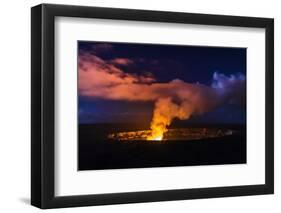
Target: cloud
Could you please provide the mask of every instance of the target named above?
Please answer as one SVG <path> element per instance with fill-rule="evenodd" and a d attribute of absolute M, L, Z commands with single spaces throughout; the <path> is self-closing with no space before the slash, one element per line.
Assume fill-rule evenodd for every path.
<path fill-rule="evenodd" d="M 116 59 L 112 59 L 110 62 L 115 65 L 121 65 L 126 66 L 130 65 L 134 63 L 133 60 L 126 58 L 114 58 Z"/>
<path fill-rule="evenodd" d="M 106 92 L 112 92 L 116 93 L 118 85 L 122 91 L 122 86 L 137 84 L 150 83 L 156 81 L 150 76 L 140 76 L 123 72 L 120 68 L 116 66 L 116 60 L 104 60 L 92 54 L 84 53 L 79 56 L 79 93 L 86 96 L 99 97 L 110 98 L 110 95 Z M 122 59 L 123 63 L 125 61 L 131 61 L 128 59 Z"/>
<path fill-rule="evenodd" d="M 226 102 L 232 100 L 236 100 L 235 96 L 240 96 L 245 84 L 245 78 L 241 74 L 228 77 L 222 74 L 214 73 L 213 82 L 211 86 L 196 83 L 196 84 L 187 83 L 178 79 L 173 80 L 167 83 L 157 83 L 153 76 L 145 76 L 126 73 L 114 64 L 115 59 L 107 61 L 90 54 L 84 54 L 79 57 L 79 91 L 80 95 L 112 100 L 143 101 L 155 101 L 160 98 L 172 97 L 174 101 L 187 100 L 195 105 L 199 105 L 196 108 L 198 112 L 202 112 L 207 111 L 203 108 L 210 108 L 214 107 L 222 102 Z"/>

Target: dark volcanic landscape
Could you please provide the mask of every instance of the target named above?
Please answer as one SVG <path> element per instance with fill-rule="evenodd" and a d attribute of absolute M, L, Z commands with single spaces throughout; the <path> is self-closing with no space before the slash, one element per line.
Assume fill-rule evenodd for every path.
<path fill-rule="evenodd" d="M 208 165 L 227 164 L 237 164 L 246 163 L 246 129 L 245 125 L 220 125 L 216 124 L 210 125 L 202 125 L 198 124 L 194 125 L 181 123 L 170 126 L 170 128 L 192 128 L 196 127 L 201 128 L 207 128 L 227 129 L 234 130 L 235 134 L 218 137 L 195 140 L 166 140 L 160 141 L 132 140 L 124 141 L 108 139 L 108 134 L 126 131 L 136 131 L 149 129 L 149 124 L 86 124 L 79 124 L 78 161 L 78 170 L 91 170 L 110 169 L 133 168 L 161 167 L 176 166 Z"/>

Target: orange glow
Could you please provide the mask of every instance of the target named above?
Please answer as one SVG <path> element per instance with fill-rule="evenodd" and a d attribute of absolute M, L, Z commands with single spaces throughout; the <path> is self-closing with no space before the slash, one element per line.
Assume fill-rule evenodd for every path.
<path fill-rule="evenodd" d="M 153 139 L 156 140 L 161 141 L 162 140 L 162 136 L 159 136 Z"/>
<path fill-rule="evenodd" d="M 150 140 L 161 141 L 163 138 L 164 133 L 168 131 L 167 130 L 166 126 L 162 120 L 160 116 L 158 117 L 155 116 L 151 124 L 151 136 L 150 134 L 147 138 L 147 140 Z"/>
<path fill-rule="evenodd" d="M 147 140 L 151 140 L 160 141 L 162 140 L 163 136 L 157 136 L 153 138 L 152 136 L 151 136 L 147 138 Z"/>
<path fill-rule="evenodd" d="M 154 136 L 153 138 L 152 130 L 142 130 L 126 132 L 118 132 L 112 133 L 108 135 L 108 139 L 110 139 L 116 141 L 142 141 L 147 140 L 147 142 L 152 141 L 154 142 L 159 141 L 163 141 L 169 142 L 169 140 L 185 140 L 183 141 L 192 140 L 200 140 L 206 138 L 213 138 L 222 137 L 230 135 L 237 134 L 237 131 L 229 129 L 212 128 L 194 127 L 191 127 L 187 128 L 171 128 L 166 131 L 163 135 L 164 136 Z"/>

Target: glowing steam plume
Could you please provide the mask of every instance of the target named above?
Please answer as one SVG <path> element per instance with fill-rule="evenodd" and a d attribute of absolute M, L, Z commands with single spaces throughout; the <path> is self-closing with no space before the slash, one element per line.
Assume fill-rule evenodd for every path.
<path fill-rule="evenodd" d="M 233 75 L 228 77 L 223 74 L 215 72 L 213 76 L 213 80 L 212 87 L 207 87 L 203 85 L 197 84 L 192 85 L 178 80 L 175 81 L 180 84 L 180 85 L 175 93 L 172 97 L 178 100 L 178 103 L 173 102 L 171 97 L 165 98 L 160 98 L 156 101 L 152 120 L 151 125 L 152 134 L 146 140 L 162 140 L 164 133 L 168 131 L 167 128 L 171 123 L 173 119 L 177 118 L 181 120 L 187 119 L 193 114 L 202 114 L 210 111 L 220 106 L 225 103 L 238 104 L 245 104 L 245 76 L 241 74 Z"/>
<path fill-rule="evenodd" d="M 160 98 L 160 99 L 156 101 L 154 110 L 153 117 L 151 124 L 151 129 L 152 131 L 151 136 L 148 137 L 147 140 L 161 140 L 163 139 L 163 135 L 166 131 L 167 133 L 167 128 L 171 123 L 174 118 L 178 118 L 182 120 L 187 119 L 188 119 L 191 114 L 193 110 L 192 106 L 186 102 L 182 102 L 184 103 L 178 105 L 172 102 L 171 98 Z"/>
<path fill-rule="evenodd" d="M 157 83 L 155 78 L 151 74 L 146 76 L 127 73 L 122 70 L 122 66 L 130 67 L 134 63 L 133 59 L 119 58 L 108 60 L 104 60 L 94 55 L 82 53 L 79 57 L 79 94 L 83 96 L 112 100 L 118 100 L 138 102 L 154 102 L 155 104 L 151 126 L 152 134 L 146 139 L 151 140 L 161 140 L 168 127 L 175 118 L 182 120 L 188 119 L 192 115 L 196 115 L 205 113 L 211 111 L 224 104 L 232 104 L 245 105 L 246 96 L 246 77 L 242 74 L 237 74 L 228 76 L 215 72 L 213 75 L 213 81 L 211 86 L 195 83 L 187 83 L 178 79 L 173 80 L 167 83 Z"/>

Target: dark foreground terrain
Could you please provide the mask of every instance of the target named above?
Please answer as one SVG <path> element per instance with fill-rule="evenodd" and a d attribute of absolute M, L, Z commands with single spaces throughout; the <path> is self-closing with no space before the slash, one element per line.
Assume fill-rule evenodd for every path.
<path fill-rule="evenodd" d="M 236 134 L 215 138 L 211 138 L 200 140 L 194 140 L 184 141 L 180 140 L 152 141 L 119 141 L 106 139 L 109 133 L 121 131 L 133 131 L 147 129 L 147 126 L 128 124 L 96 124 L 94 125 L 79 125 L 78 158 L 78 170 L 116 169 L 125 168 L 163 167 L 172 166 L 210 165 L 223 164 L 235 164 L 246 163 L 246 131 L 245 126 L 237 125 L 205 125 L 204 128 L 228 128 L 236 131 Z M 188 128 L 188 125 L 180 124 L 180 127 Z M 178 126 L 172 127 L 177 129 Z"/>

